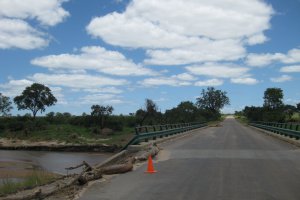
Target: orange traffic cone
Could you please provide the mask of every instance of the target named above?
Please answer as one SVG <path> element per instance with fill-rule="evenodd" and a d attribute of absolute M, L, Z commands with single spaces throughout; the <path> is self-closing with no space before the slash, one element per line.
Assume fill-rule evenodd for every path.
<path fill-rule="evenodd" d="M 155 173 L 158 171 L 154 170 L 154 169 L 151 155 L 149 155 L 148 160 L 148 166 L 147 171 L 144 172 L 146 173 Z"/>

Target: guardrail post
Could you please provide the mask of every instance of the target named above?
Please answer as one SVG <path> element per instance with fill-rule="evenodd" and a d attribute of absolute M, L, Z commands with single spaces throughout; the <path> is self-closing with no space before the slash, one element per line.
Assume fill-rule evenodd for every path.
<path fill-rule="evenodd" d="M 297 124 L 295 130 L 298 131 L 299 129 L 299 124 Z M 295 139 L 299 140 L 299 136 L 296 136 Z"/>

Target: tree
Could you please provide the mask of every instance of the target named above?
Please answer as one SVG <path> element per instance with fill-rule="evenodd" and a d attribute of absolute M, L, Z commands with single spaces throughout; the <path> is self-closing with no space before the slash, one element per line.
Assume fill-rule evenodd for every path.
<path fill-rule="evenodd" d="M 298 103 L 297 105 L 296 103 L 297 111 L 300 112 L 300 103 Z"/>
<path fill-rule="evenodd" d="M 220 111 L 225 105 L 229 105 L 230 103 L 229 99 L 227 96 L 227 92 L 219 90 L 215 90 L 215 88 L 213 87 L 208 87 L 207 90 L 202 89 L 201 96 L 197 98 L 197 103 L 196 101 L 197 106 L 201 109 L 208 110 L 213 113 L 220 113 Z"/>
<path fill-rule="evenodd" d="M 197 108 L 193 103 L 189 101 L 184 101 L 186 102 L 182 102 L 176 107 L 169 110 L 166 110 L 165 115 L 167 122 L 172 123 L 182 123 L 196 121 L 198 117 L 198 113 L 199 113 Z"/>
<path fill-rule="evenodd" d="M 5 96 L 0 93 L 0 114 L 3 116 L 7 116 L 12 108 L 10 98 Z"/>
<path fill-rule="evenodd" d="M 289 104 L 283 106 L 283 113 L 287 116 L 285 117 L 286 119 L 284 120 L 289 121 L 290 121 L 294 113 L 297 112 L 297 108 L 295 106 L 291 105 L 287 105 Z"/>
<path fill-rule="evenodd" d="M 48 87 L 42 84 L 37 83 L 33 83 L 32 85 L 25 88 L 25 89 L 20 96 L 15 96 L 14 101 L 17 106 L 18 110 L 31 110 L 31 111 L 33 115 L 33 119 L 35 119 L 37 112 L 40 111 L 41 113 L 45 111 L 47 106 L 48 107 L 54 105 L 57 101 L 57 100 L 53 95 Z"/>
<path fill-rule="evenodd" d="M 102 130 L 104 127 L 104 121 L 107 116 L 111 115 L 113 111 L 113 107 L 111 106 L 92 105 L 91 109 L 92 109 L 91 115 L 96 117 L 100 119 L 101 123 L 100 126 Z"/>
<path fill-rule="evenodd" d="M 278 88 L 267 88 L 265 92 L 264 93 L 264 104 L 263 106 L 268 109 L 272 110 L 276 110 L 283 107 L 283 93 L 282 89 Z"/>
<path fill-rule="evenodd" d="M 139 122 L 140 126 L 142 126 L 144 121 L 146 120 L 146 118 L 152 117 L 156 115 L 157 113 L 158 115 L 158 107 L 155 103 L 155 102 L 150 99 L 146 99 L 145 102 L 145 109 L 140 109 L 136 111 L 136 116 Z"/>

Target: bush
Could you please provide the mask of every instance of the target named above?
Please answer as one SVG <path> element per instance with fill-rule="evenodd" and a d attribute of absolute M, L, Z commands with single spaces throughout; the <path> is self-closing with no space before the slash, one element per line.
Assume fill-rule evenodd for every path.
<path fill-rule="evenodd" d="M 25 126 L 24 122 L 18 121 L 11 121 L 10 123 L 9 121 L 8 128 L 9 130 L 14 132 L 19 131 L 20 131 L 24 130 Z"/>
<path fill-rule="evenodd" d="M 2 132 L 6 129 L 5 125 L 1 123 L 0 126 L 0 132 Z"/>
<path fill-rule="evenodd" d="M 112 120 L 111 121 L 107 121 L 106 124 L 106 128 L 109 128 L 115 131 L 122 131 L 123 129 L 123 125 L 122 121 Z"/>
<path fill-rule="evenodd" d="M 47 129 L 48 123 L 47 121 L 41 118 L 42 119 L 36 119 L 34 122 L 34 126 L 35 130 L 43 130 Z"/>

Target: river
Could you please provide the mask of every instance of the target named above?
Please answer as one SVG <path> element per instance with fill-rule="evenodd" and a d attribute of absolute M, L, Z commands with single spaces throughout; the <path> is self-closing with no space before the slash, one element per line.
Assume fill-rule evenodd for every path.
<path fill-rule="evenodd" d="M 65 168 L 77 165 L 85 161 L 91 165 L 94 165 L 102 162 L 113 154 L 96 153 L 92 153 L 64 152 L 28 151 L 0 150 L 0 171 L 3 173 L 0 173 L 0 179 L 7 177 L 13 178 L 12 174 L 21 174 L 26 171 L 31 170 L 37 169 L 46 171 L 65 175 L 68 174 L 81 171 L 81 169 L 74 170 L 70 171 L 65 170 Z"/>

